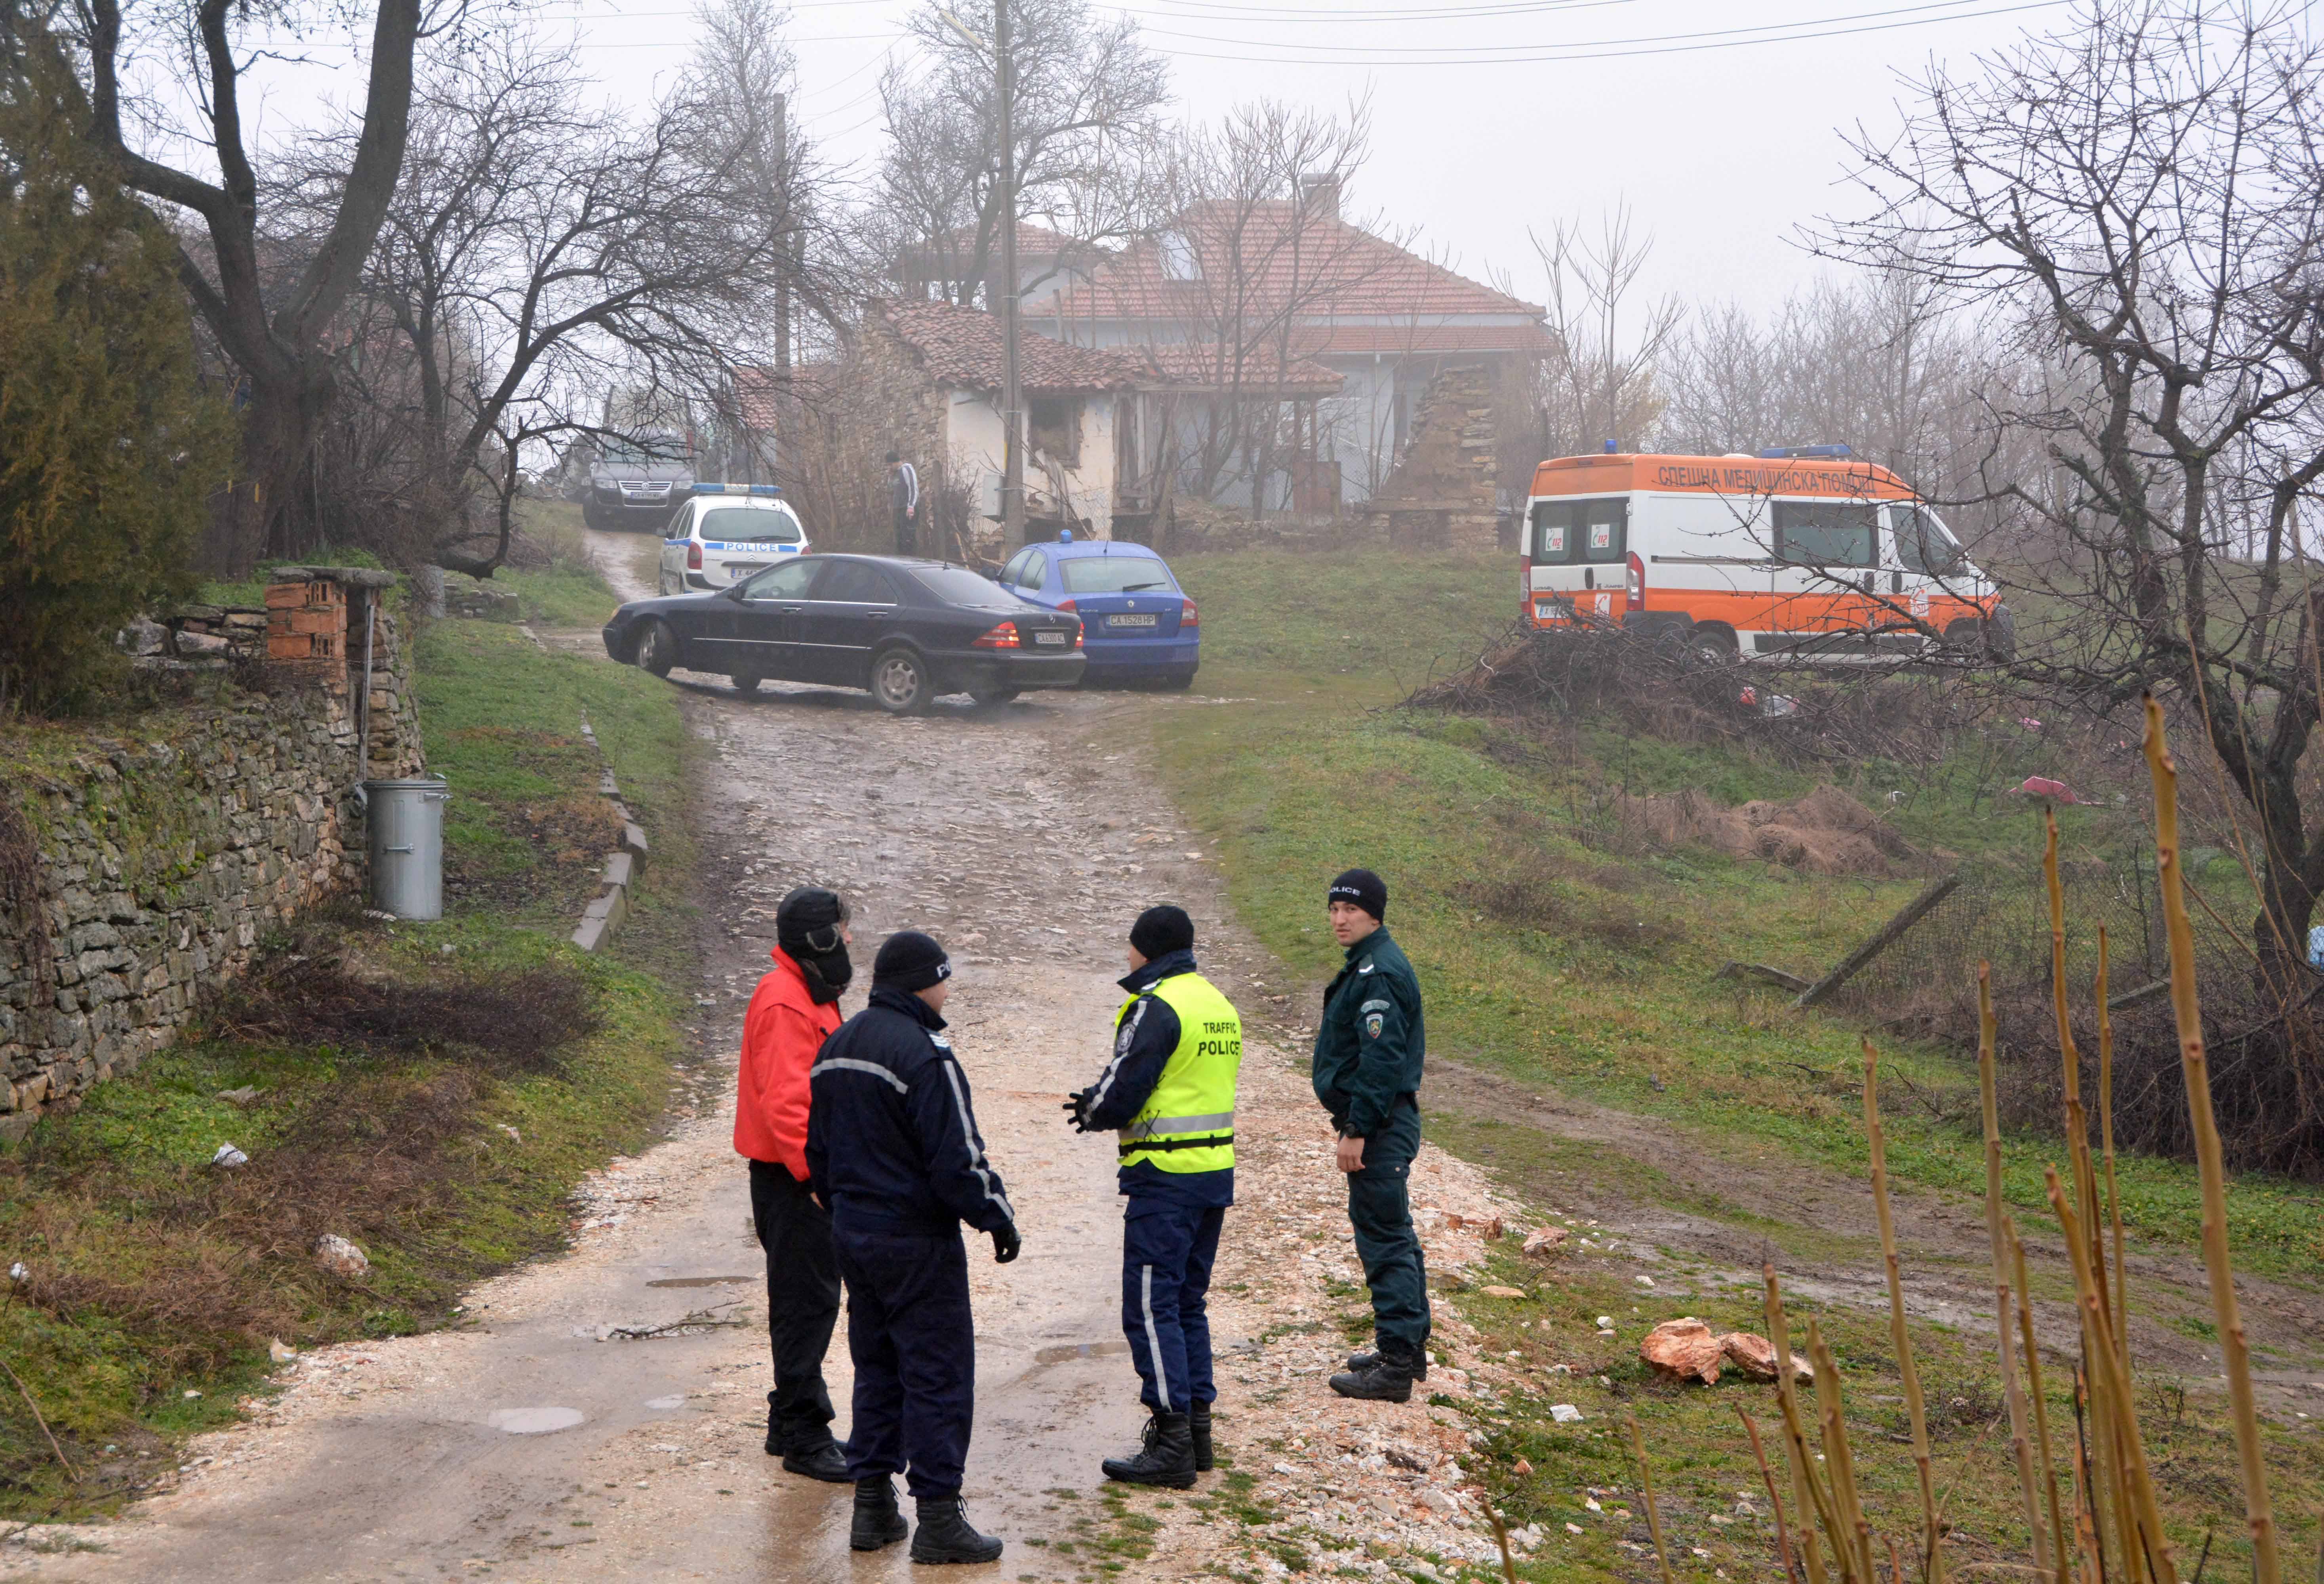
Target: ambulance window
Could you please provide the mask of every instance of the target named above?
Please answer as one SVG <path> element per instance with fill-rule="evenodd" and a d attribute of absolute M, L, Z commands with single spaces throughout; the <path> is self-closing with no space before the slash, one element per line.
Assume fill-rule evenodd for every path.
<path fill-rule="evenodd" d="M 1569 501 L 1545 501 L 1536 502 L 1533 508 L 1534 542 L 1529 551 L 1535 563 L 1563 564 L 1573 560 L 1575 502 Z"/>
<path fill-rule="evenodd" d="M 1891 520 L 1899 563 L 1908 572 L 1930 576 L 1947 576 L 1958 571 L 1963 561 L 1961 548 L 1933 512 L 1915 503 L 1891 506 Z"/>
<path fill-rule="evenodd" d="M 1791 564 L 1829 566 L 1874 566 L 1878 563 L 1875 505 L 1868 502 L 1776 501 L 1773 505 L 1776 558 Z"/>
<path fill-rule="evenodd" d="M 1599 564 L 1621 562 L 1626 557 L 1626 502 L 1619 499 L 1587 501 L 1579 503 L 1581 560 Z"/>

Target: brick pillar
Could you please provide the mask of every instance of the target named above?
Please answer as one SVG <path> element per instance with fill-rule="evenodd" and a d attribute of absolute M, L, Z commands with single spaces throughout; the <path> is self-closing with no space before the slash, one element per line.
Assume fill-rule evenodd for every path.
<path fill-rule="evenodd" d="M 346 687 L 346 601 L 345 588 L 335 580 L 303 578 L 270 583 L 265 593 L 268 615 L 267 656 L 271 666 L 307 677 L 333 692 L 343 693 Z"/>

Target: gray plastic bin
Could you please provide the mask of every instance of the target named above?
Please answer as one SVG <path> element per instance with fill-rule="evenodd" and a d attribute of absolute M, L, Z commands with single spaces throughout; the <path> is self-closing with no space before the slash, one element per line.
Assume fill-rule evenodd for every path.
<path fill-rule="evenodd" d="M 368 781 L 364 785 L 368 801 L 371 891 L 374 907 L 406 920 L 429 921 L 442 917 L 443 810 L 451 795 L 441 778 Z"/>

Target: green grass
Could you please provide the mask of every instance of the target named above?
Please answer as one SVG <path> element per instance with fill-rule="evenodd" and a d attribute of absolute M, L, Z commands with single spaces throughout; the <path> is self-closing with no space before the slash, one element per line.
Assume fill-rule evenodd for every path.
<path fill-rule="evenodd" d="M 1319 902 L 1323 881 L 1352 863 L 1378 869 L 1391 883 L 1390 926 L 1423 976 L 1432 1052 L 1690 1128 L 1716 1146 L 1790 1156 L 1856 1174 L 1864 1167 L 1856 1031 L 1840 1018 L 1792 1012 L 1783 997 L 1711 981 L 1729 958 L 1800 966 L 1832 962 L 1899 907 L 1923 881 L 1825 878 L 1693 851 L 1620 859 L 1573 840 L 1575 806 L 1628 773 L 1643 790 L 1699 786 L 1723 800 L 1796 793 L 1798 772 L 1729 750 L 1622 739 L 1623 760 L 1586 729 L 1544 741 L 1485 720 L 1382 708 L 1434 657 L 1475 648 L 1498 627 L 1511 568 L 1504 562 L 1388 556 L 1331 558 L 1288 555 L 1185 557 L 1173 565 L 1204 612 L 1204 690 L 1248 702 L 1161 715 L 1157 748 L 1167 787 L 1222 854 L 1233 906 L 1263 943 L 1296 972 L 1321 979 L 1338 962 Z M 1930 1095 L 1949 1119 L 1902 1108 L 1889 1123 L 1891 1170 L 1899 1180 L 1974 1193 L 1983 1185 L 1971 1069 L 1956 1051 L 1898 1045 L 1883 1049 L 1885 1067 Z M 2230 1198 L 2231 1232 L 2245 1272 L 2311 1279 L 2324 1251 L 2324 1193 L 2247 1174 Z M 2120 1170 L 2126 1214 L 2139 1235 L 2185 1248 L 2200 1239 L 2200 1203 L 2192 1169 L 2175 1162 L 2130 1157 Z M 2062 1152 L 2051 1138 L 2020 1138 L 2007 1147 L 2007 1194 L 2029 1223 L 2047 1219 L 2041 1169 Z M 1485 889 L 1526 865 L 1536 878 L 1530 911 L 1495 910 Z M 1997 821 L 1987 840 L 2002 853 L 2033 838 L 2029 819 Z M 2070 843 L 2103 836 L 2098 812 L 2067 824 Z"/>
<path fill-rule="evenodd" d="M 229 1011 L 212 1014 L 213 1029 L 152 1058 L 140 1073 L 97 1087 L 76 1115 L 50 1117 L 0 1155 L 0 1249 L 29 1267 L 32 1282 L 0 1305 L 0 1345 L 81 1474 L 69 1483 L 14 1390 L 0 1404 L 0 1516 L 52 1518 L 104 1509 L 151 1485 L 185 1435 L 230 1421 L 243 1395 L 264 1389 L 270 1338 L 296 1345 L 405 1333 L 445 1322 L 466 1284 L 563 1242 L 566 1194 L 587 1169 L 644 1144 L 659 1114 L 679 1040 L 674 999 L 650 978 L 534 932 L 476 920 L 387 928 L 345 916 L 302 926 L 281 949 L 344 960 L 357 976 L 461 996 L 529 972 L 576 981 L 594 1027 L 536 1070 L 514 1069 L 490 1052 L 451 1044 L 420 1052 L 358 1044 L 269 1039 L 235 1031 Z M 320 1274 L 309 1252 L 320 1231 L 352 1237 L 371 1257 L 370 1276 L 351 1285 Z M 251 1164 L 231 1174 L 209 1165 L 223 1142 L 243 1148 Z M 247 1087 L 261 1092 L 245 1109 L 219 1095 Z"/>

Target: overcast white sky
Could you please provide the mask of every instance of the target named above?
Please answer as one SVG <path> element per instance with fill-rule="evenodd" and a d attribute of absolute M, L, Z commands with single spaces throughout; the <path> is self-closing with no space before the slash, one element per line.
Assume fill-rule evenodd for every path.
<path fill-rule="evenodd" d="M 1184 112 L 1201 118 L 1260 96 L 1334 106 L 1370 87 L 1375 109 L 1374 153 L 1348 198 L 1349 210 L 1419 229 L 1423 249 L 1480 278 L 1507 270 L 1522 294 L 1538 299 L 1540 277 L 1526 235 L 1563 216 L 1591 220 L 1626 198 L 1656 244 L 1646 287 L 1701 300 L 1732 297 L 1762 310 L 1823 268 L 1792 244 L 1795 226 L 1861 200 L 1840 185 L 1846 156 L 1839 128 L 1895 126 L 1901 77 L 1938 58 L 1958 66 L 2036 31 L 2064 27 L 2074 13 L 2068 0 L 1136 0 L 1127 8 L 1169 59 Z M 881 143 L 878 79 L 913 0 L 792 0 L 800 123 L 833 160 L 868 176 Z M 586 62 L 618 96 L 642 97 L 684 61 L 696 31 L 686 0 L 549 0 L 540 15 L 577 28 Z M 283 75 L 272 97 L 273 130 L 281 132 L 318 87 L 352 99 L 361 78 L 317 65 Z M 990 0 L 955 0 L 972 26 L 990 18 Z"/>

